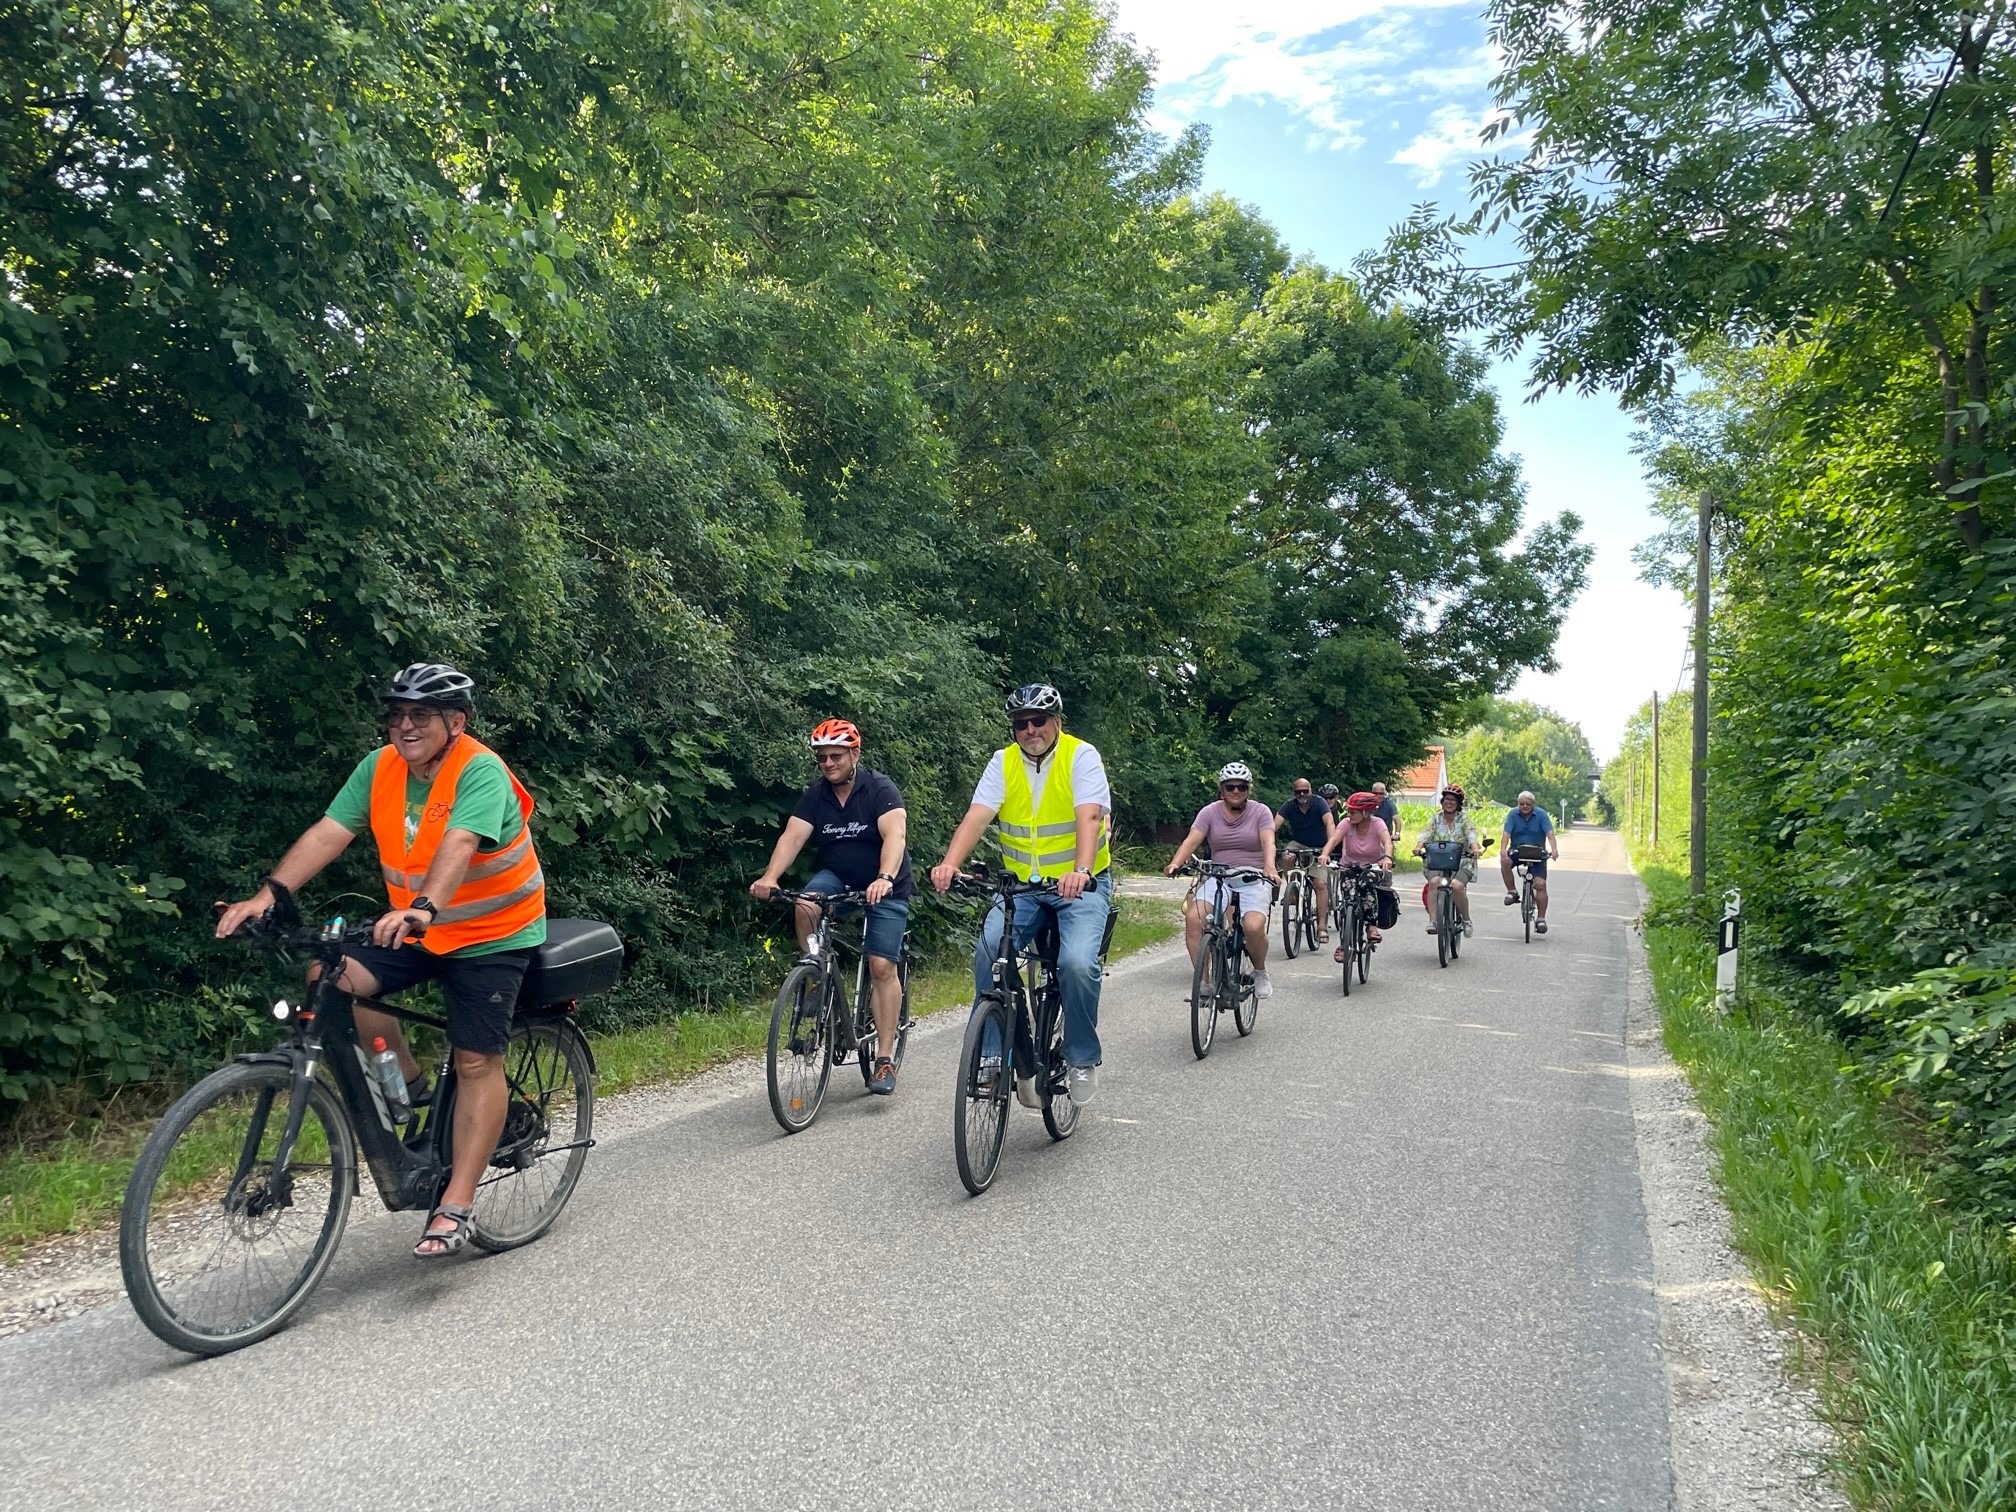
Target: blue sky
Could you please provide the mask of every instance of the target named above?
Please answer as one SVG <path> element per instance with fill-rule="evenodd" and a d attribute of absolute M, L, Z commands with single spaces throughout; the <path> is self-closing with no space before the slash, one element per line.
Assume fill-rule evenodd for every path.
<path fill-rule="evenodd" d="M 1169 130 L 1200 122 L 1212 131 L 1205 185 L 1251 204 L 1280 230 L 1291 248 L 1342 272 L 1417 203 L 1460 209 L 1466 199 L 1467 165 L 1484 151 L 1477 136 L 1490 119 L 1494 59 L 1478 4 L 1399 4 L 1376 0 L 1115 0 L 1120 25 L 1158 58 L 1157 119 Z M 1506 448 L 1523 459 L 1530 522 L 1574 509 L 1596 549 L 1589 587 L 1571 612 L 1559 644 L 1560 672 L 1528 675 L 1512 690 L 1578 720 L 1602 757 L 1614 751 L 1627 716 L 1654 691 L 1675 687 L 1682 663 L 1686 612 L 1679 595 L 1638 582 L 1630 550 L 1656 529 L 1639 469 L 1629 449 L 1631 422 L 1608 398 L 1555 395 L 1527 404 L 1521 371 L 1503 367 L 1495 374 L 1507 421 Z"/>

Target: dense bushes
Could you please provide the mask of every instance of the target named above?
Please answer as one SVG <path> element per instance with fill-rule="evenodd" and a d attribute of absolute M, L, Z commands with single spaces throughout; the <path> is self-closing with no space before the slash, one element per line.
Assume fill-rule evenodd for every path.
<path fill-rule="evenodd" d="M 1187 814 L 1221 752 L 1284 744 L 1260 697 L 1324 688 L 1327 712 L 1283 760 L 1339 753 L 1376 774 L 1466 698 L 1547 657 L 1554 621 L 1536 613 L 1418 659 L 1443 584 L 1419 543 L 1456 530 L 1463 570 L 1505 603 L 1564 605 L 1582 573 L 1570 521 L 1518 544 L 1518 490 L 1477 360 L 1314 267 L 1292 268 L 1269 229 L 1233 204 L 1190 198 L 1201 142 L 1150 133 L 1146 68 L 1090 3 L 782 0 L 671 10 L 645 0 L 572 0 L 509 14 L 460 0 L 223 0 L 203 6 L 32 0 L 0 16 L 0 686 L 0 1101 L 187 1064 L 231 1031 L 228 984 L 243 963 L 203 941 L 208 899 L 246 887 L 374 739 L 371 696 L 389 669 L 421 656 L 463 663 L 482 686 L 479 726 L 535 788 L 555 907 L 612 917 L 637 948 L 618 1017 L 741 991 L 762 953 L 741 893 L 804 766 L 802 730 L 844 711 L 908 792 L 920 849 L 942 838 L 998 725 L 1002 683 L 1049 676 L 1113 759 L 1123 822 Z M 1320 474 L 1278 442 L 1306 414 L 1345 447 L 1349 466 Z M 1349 568 L 1331 549 L 1361 514 L 1406 550 Z M 1325 597 L 1279 616 L 1269 606 L 1307 578 Z M 336 880 L 375 895 L 371 868 L 350 857 Z M 1271 536 L 1292 492 L 1293 540 Z"/>

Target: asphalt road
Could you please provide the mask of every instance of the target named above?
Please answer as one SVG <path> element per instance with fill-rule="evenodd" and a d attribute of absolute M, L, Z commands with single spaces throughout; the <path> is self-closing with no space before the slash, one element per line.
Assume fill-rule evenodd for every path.
<path fill-rule="evenodd" d="M 0 1343 L 0 1505 L 7 1508 L 708 1507 L 1208 1507 L 1662 1509 L 1673 1497 L 1650 1262 L 1622 1048 L 1631 881 L 1615 836 L 1580 830 L 1565 836 L 1551 935 L 1528 946 L 1488 883 L 1477 892 L 1477 932 L 1459 963 L 1441 970 L 1415 904 L 1375 958 L 1371 983 L 1343 1000 L 1327 953 L 1275 965 L 1276 992 L 1245 1041 L 1225 1021 L 1208 1061 L 1191 1056 L 1180 945 L 1124 962 L 1106 988 L 1100 1093 L 1074 1140 L 1052 1146 L 1035 1114 L 1017 1112 L 995 1189 L 971 1200 L 952 1165 L 950 1110 L 958 1024 L 939 1019 L 918 1035 L 897 1097 L 870 1101 L 849 1071 L 808 1133 L 782 1137 L 747 1067 L 648 1102 L 596 1150 L 569 1213 L 544 1241 L 508 1255 L 427 1264 L 408 1258 L 418 1216 L 358 1220 L 310 1310 L 289 1330 L 236 1356 L 192 1361 L 153 1341 L 122 1303 Z"/>

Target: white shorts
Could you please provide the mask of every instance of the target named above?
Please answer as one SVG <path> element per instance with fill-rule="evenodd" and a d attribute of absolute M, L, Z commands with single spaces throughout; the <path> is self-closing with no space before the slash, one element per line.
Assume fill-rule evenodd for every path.
<path fill-rule="evenodd" d="M 1271 907 L 1271 885 L 1263 878 L 1251 883 L 1239 884 L 1228 878 L 1208 878 L 1200 879 L 1195 897 L 1207 906 L 1215 899 L 1220 907 L 1233 896 L 1237 897 L 1241 914 L 1254 913 L 1266 915 Z"/>

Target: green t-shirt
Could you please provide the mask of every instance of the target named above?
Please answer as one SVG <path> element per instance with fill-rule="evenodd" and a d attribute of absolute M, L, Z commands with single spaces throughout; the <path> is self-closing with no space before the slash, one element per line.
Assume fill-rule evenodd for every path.
<path fill-rule="evenodd" d="M 447 827 L 474 832 L 483 850 L 495 850 L 514 841 L 525 827 L 506 767 L 494 753 L 485 751 L 472 758 L 459 777 Z M 380 751 L 376 749 L 359 762 L 327 809 L 325 815 L 356 835 L 370 831 L 370 799 Z M 449 954 L 467 956 L 530 948 L 546 941 L 544 917 L 503 939 L 465 947 Z M 416 836 L 432 784 L 407 776 L 405 837 L 409 847 Z"/>

